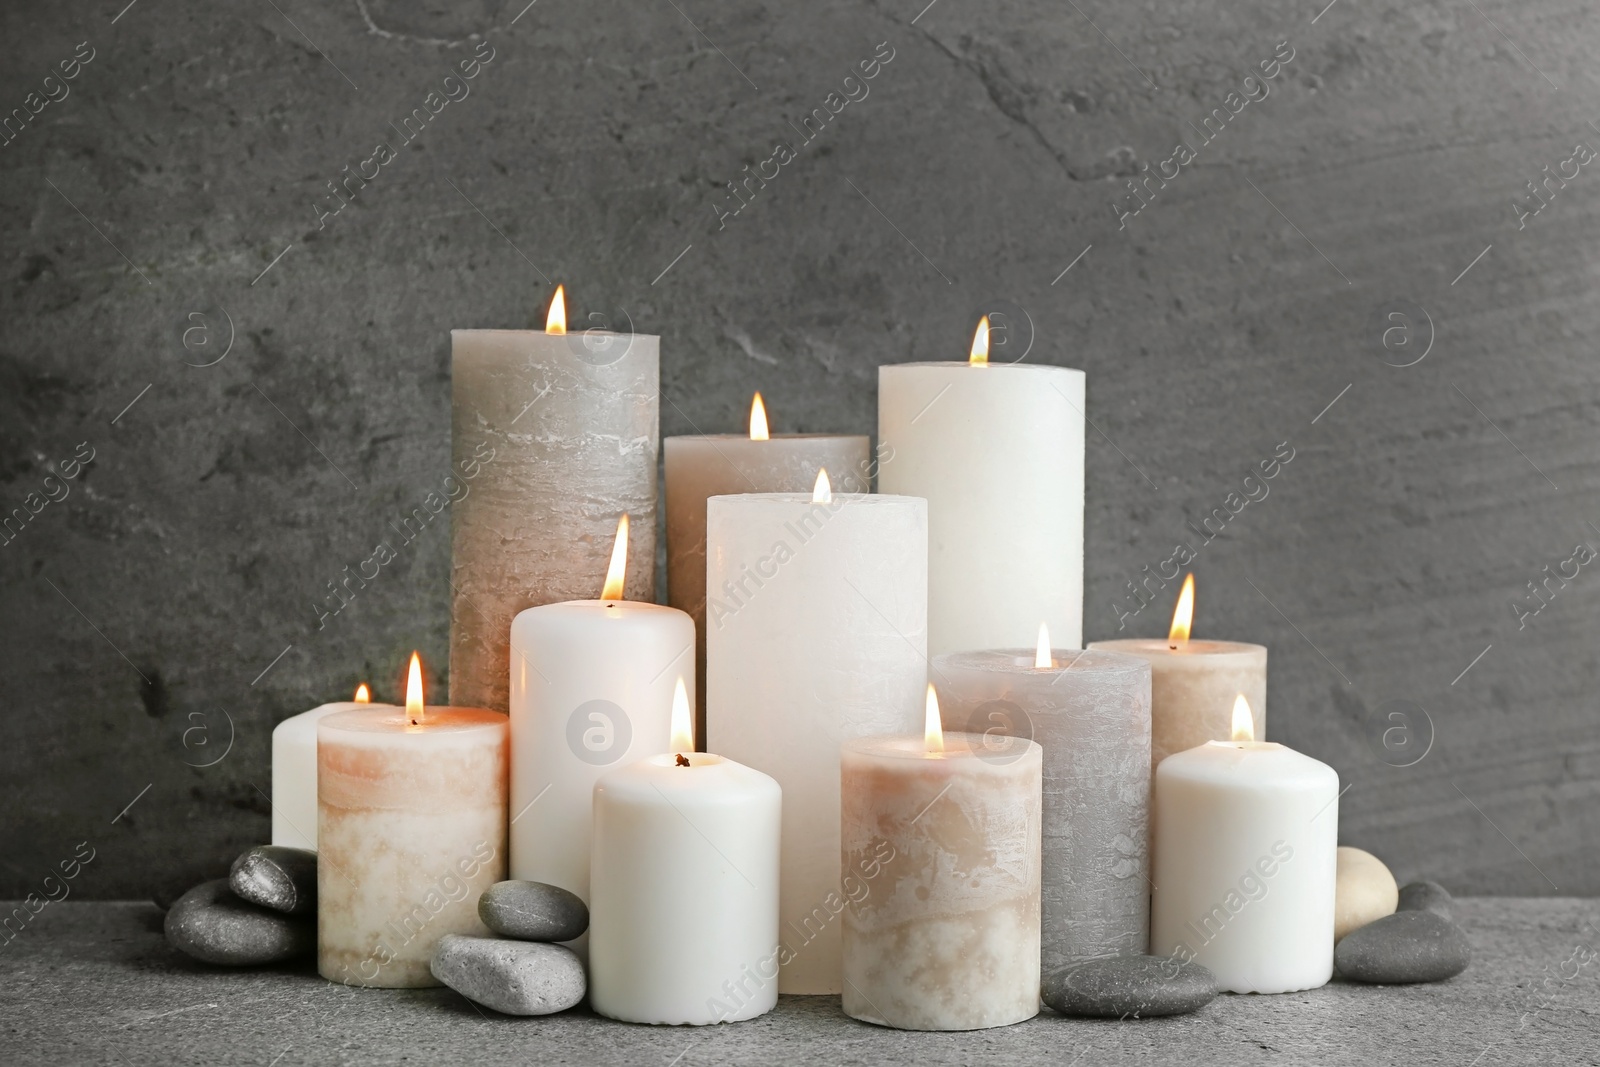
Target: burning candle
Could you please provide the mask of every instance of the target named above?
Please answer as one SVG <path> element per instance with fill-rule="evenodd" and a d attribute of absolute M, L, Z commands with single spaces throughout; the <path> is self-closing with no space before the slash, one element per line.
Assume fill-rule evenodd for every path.
<path fill-rule="evenodd" d="M 730 434 L 667 437 L 663 443 L 664 457 L 668 602 L 692 616 L 697 630 L 696 676 L 705 678 L 706 532 L 707 500 L 712 496 L 747 493 L 791 493 L 808 491 L 823 467 L 842 476 L 836 479 L 847 492 L 870 492 L 869 440 L 865 435 L 770 434 L 765 404 L 759 391 L 752 400 L 748 436 Z M 696 704 L 696 737 L 702 745 L 709 745 L 703 690 Z"/>
<path fill-rule="evenodd" d="M 773 776 L 783 788 L 782 992 L 811 994 L 840 992 L 839 916 L 845 907 L 839 863 L 839 745 L 846 739 L 915 728 L 926 676 L 926 502 L 912 497 L 832 493 L 825 470 L 810 495 L 758 494 L 713 497 L 708 501 L 707 718 L 720 752 Z"/>
<path fill-rule="evenodd" d="M 1213 740 L 1165 759 L 1156 768 L 1152 916 L 1152 952 L 1198 962 L 1215 973 L 1220 989 L 1233 992 L 1282 993 L 1318 987 L 1330 981 L 1333 965 L 1339 780 L 1333 768 L 1279 744 L 1255 741 L 1250 704 L 1240 693 L 1231 712 L 1231 741 Z"/>
<path fill-rule="evenodd" d="M 669 750 L 605 774 L 595 786 L 589 992 L 594 1011 L 611 1018 L 638 1023 L 697 1025 L 750 1019 L 769 1011 L 776 1003 L 779 965 L 778 904 L 781 789 L 771 777 L 718 755 L 695 752 L 688 698 L 681 678 L 676 685 Z"/>
<path fill-rule="evenodd" d="M 568 333 L 563 289 L 557 287 L 544 332 L 515 330 L 457 330 L 452 332 L 452 473 L 418 512 L 402 521 L 408 531 L 452 503 L 451 703 L 507 710 L 511 669 L 508 643 L 512 620 L 524 608 L 590 596 L 605 575 L 615 516 L 631 513 L 635 528 L 629 551 L 629 598 L 653 602 L 659 387 L 658 337 L 594 330 Z"/>
<path fill-rule="evenodd" d="M 1039 744 L 1020 737 L 943 732 L 934 688 L 928 685 L 924 734 L 846 740 L 842 750 L 842 861 L 846 870 L 867 870 L 875 860 L 882 870 L 851 897 L 843 922 L 843 1010 L 852 1017 L 885 1026 L 917 1030 L 968 1030 L 1012 1024 L 1035 1016 L 1039 1005 L 1041 932 L 1040 831 L 1042 755 Z"/>
<path fill-rule="evenodd" d="M 435 944 L 446 933 L 487 935 L 476 909 L 478 895 L 505 876 L 507 721 L 503 714 L 479 708 L 424 707 L 420 661 L 414 653 L 407 678 L 405 707 L 371 706 L 326 715 L 317 725 L 318 793 L 318 969 L 324 978 L 353 985 L 393 988 L 439 985 L 428 965 Z"/>
<path fill-rule="evenodd" d="M 879 367 L 880 491 L 927 498 L 929 520 L 929 653 L 1028 646 L 1042 618 L 1061 647 L 1077 650 L 1082 644 L 1085 375 L 1082 371 L 1052 366 L 988 363 L 988 319 L 978 325 L 968 362 L 912 363 Z"/>
<path fill-rule="evenodd" d="M 1167 756 L 1194 748 L 1211 740 L 1227 740 L 1231 735 L 1231 715 L 1236 695 L 1243 693 L 1254 711 L 1256 735 L 1265 737 L 1267 649 L 1257 644 L 1212 640 L 1190 639 L 1194 607 L 1194 581 L 1192 573 L 1185 578 L 1175 609 L 1167 640 L 1134 638 L 1092 642 L 1088 648 L 1137 656 L 1148 661 L 1151 667 L 1152 765 L 1159 765 Z"/>
<path fill-rule="evenodd" d="M 1034 739 L 1042 746 L 1043 966 L 1046 975 L 1096 956 L 1144 954 L 1148 945 L 1151 687 L 1149 663 L 1139 658 L 1107 652 L 1052 649 L 1047 628 L 1041 624 L 1036 648 L 953 653 L 934 658 L 934 674 L 943 690 L 943 728 L 986 736 L 1011 735 Z"/>
<path fill-rule="evenodd" d="M 313 850 L 317 849 L 317 724 L 323 718 L 334 713 L 370 706 L 370 689 L 363 683 L 357 687 L 353 700 L 328 703 L 286 719 L 275 727 L 272 734 L 271 793 L 272 821 L 271 844 Z"/>
<path fill-rule="evenodd" d="M 675 678 L 693 691 L 694 674 L 689 669 L 695 636 L 691 618 L 677 609 L 623 599 L 631 522 L 626 514 L 620 518 L 601 598 L 539 606 L 519 612 L 511 627 L 511 685 L 510 876 L 557 885 L 587 900 L 590 894 L 590 824 L 594 785 L 608 769 L 669 748 Z"/>

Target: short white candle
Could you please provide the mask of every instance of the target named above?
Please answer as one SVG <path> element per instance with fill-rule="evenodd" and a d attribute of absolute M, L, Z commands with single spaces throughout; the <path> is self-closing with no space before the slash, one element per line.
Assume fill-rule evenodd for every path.
<path fill-rule="evenodd" d="M 1175 610 L 1168 638 L 1131 638 L 1092 642 L 1089 649 L 1139 656 L 1151 665 L 1151 754 L 1153 767 L 1169 756 L 1193 748 L 1211 740 L 1227 740 L 1231 735 L 1231 716 L 1236 696 L 1244 694 L 1253 712 L 1256 736 L 1266 736 L 1267 649 L 1259 644 L 1214 640 L 1200 640 L 1190 638 L 1194 601 L 1193 574 L 1186 577 Z"/>
<path fill-rule="evenodd" d="M 1154 786 L 1152 952 L 1198 962 L 1215 973 L 1221 990 L 1242 993 L 1281 993 L 1320 987 L 1332 978 L 1339 782 L 1333 768 L 1280 744 L 1252 741 L 1249 706 L 1241 695 L 1236 704 L 1235 741 L 1212 741 L 1168 758 L 1157 767 Z"/>
<path fill-rule="evenodd" d="M 839 917 L 845 906 L 840 870 L 839 745 L 848 738 L 916 730 L 926 678 L 927 502 L 913 497 L 830 493 L 821 478 L 813 495 L 761 494 L 713 497 L 708 501 L 707 724 L 719 752 L 775 777 L 784 790 L 782 933 L 785 948 L 781 988 L 784 993 L 825 994 L 841 992 Z"/>
<path fill-rule="evenodd" d="M 574 601 L 526 609 L 517 615 L 511 628 L 511 696 L 510 876 L 557 885 L 589 900 L 591 807 L 595 784 L 607 770 L 668 749 L 675 679 L 686 678 L 693 692 L 694 623 L 685 612 L 653 604 L 622 600 L 630 525 L 626 515 L 620 520 L 607 580 L 597 600 Z"/>
<path fill-rule="evenodd" d="M 1082 643 L 1085 372 L 1046 365 L 986 363 L 988 327 L 985 319 L 974 342 L 972 361 L 892 364 L 879 367 L 879 492 L 927 498 L 929 522 L 929 654 L 1030 645 L 1042 619 L 1059 647 L 1078 650 Z"/>
<path fill-rule="evenodd" d="M 371 707 L 369 688 L 363 683 L 358 688 L 354 700 L 328 703 L 291 717 L 278 724 L 272 732 L 271 795 L 272 819 L 271 844 L 316 851 L 317 845 L 317 724 L 323 717 L 338 712 Z"/>
<path fill-rule="evenodd" d="M 1041 951 L 1041 830 L 1042 748 L 1037 742 L 1014 736 L 942 732 L 934 689 L 929 685 L 924 734 L 854 739 L 842 748 L 842 858 L 846 871 L 861 872 L 843 920 L 843 1010 L 852 1017 L 881 1025 L 918 1030 L 968 1030 L 1012 1024 L 1035 1016 L 1039 1006 Z"/>
<path fill-rule="evenodd" d="M 420 667 L 413 655 L 405 708 L 368 706 L 327 716 L 318 723 L 319 856 L 318 869 L 318 971 L 327 979 L 352 985 L 391 988 L 437 986 L 428 961 L 438 940 L 448 933 L 488 935 L 475 906 L 482 891 L 505 876 L 506 794 L 508 735 L 506 715 L 484 709 L 423 706 Z"/>
<path fill-rule="evenodd" d="M 776 1005 L 779 961 L 778 904 L 781 789 L 771 777 L 718 755 L 694 752 L 687 695 L 679 684 L 674 711 L 675 726 L 670 751 L 608 772 L 594 789 L 589 993 L 596 1013 L 634 1023 L 699 1025 L 755 1018 Z"/>

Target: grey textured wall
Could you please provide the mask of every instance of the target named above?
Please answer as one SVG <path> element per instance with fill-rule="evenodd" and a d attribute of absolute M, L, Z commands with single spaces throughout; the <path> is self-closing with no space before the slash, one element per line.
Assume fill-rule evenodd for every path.
<path fill-rule="evenodd" d="M 4 714 L 0 894 L 20 895 L 85 838 L 98 850 L 79 893 L 128 896 L 188 880 L 268 835 L 269 732 L 274 722 L 370 680 L 391 697 L 410 648 L 446 663 L 448 528 L 432 528 L 320 631 L 313 604 L 448 472 L 448 329 L 531 326 L 558 278 L 580 312 L 627 313 L 638 330 L 662 334 L 663 431 L 737 430 L 752 389 L 765 391 L 777 430 L 871 431 L 878 363 L 962 357 L 978 312 L 1009 309 L 1008 353 L 1089 372 L 1087 637 L 1110 637 L 1134 605 L 1125 586 L 1187 539 L 1198 548 L 1199 634 L 1268 643 L 1273 736 L 1335 765 L 1346 781 L 1340 836 L 1383 855 L 1402 878 L 1428 875 L 1464 892 L 1600 892 L 1600 723 L 1596 703 L 1600 581 L 1574 547 L 1600 544 L 1595 453 L 1600 180 L 1573 146 L 1600 144 L 1596 16 L 1580 0 L 1306 3 L 904 0 L 867 4 L 689 0 L 488 2 L 98 0 L 0 7 L 0 107 L 23 109 L 0 153 L 0 502 L 8 510 L 61 492 L 0 549 Z M 1205 546 L 1190 530 L 1283 441 L 1295 458 Z M 494 57 L 406 144 L 396 127 L 485 39 Z M 736 216 L 724 183 L 762 165 L 785 140 L 796 153 Z M 1124 181 L 1158 169 L 1181 140 L 1195 153 L 1135 216 Z M 337 215 L 326 183 L 364 165 L 381 142 L 396 154 Z M 1535 613 L 1527 586 L 1549 566 L 1579 573 Z M 892 57 L 849 103 L 844 78 L 883 44 Z M 792 128 L 836 91 L 842 108 L 808 144 Z M 1542 167 L 1573 177 L 1518 226 Z M 1162 634 L 1174 586 L 1122 632 Z M 92 48 L 69 82 L 44 77 Z M 1005 551 L 1004 515 L 987 550 Z"/>

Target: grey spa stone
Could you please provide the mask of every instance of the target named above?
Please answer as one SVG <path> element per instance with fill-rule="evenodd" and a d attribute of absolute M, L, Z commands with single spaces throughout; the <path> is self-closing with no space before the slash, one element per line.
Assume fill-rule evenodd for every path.
<path fill-rule="evenodd" d="M 1135 955 L 1100 958 L 1045 977 L 1041 998 L 1050 1007 L 1065 1016 L 1129 1018 L 1175 1015 L 1196 1011 L 1214 999 L 1218 991 L 1214 974 L 1203 966 L 1168 957 Z"/>
<path fill-rule="evenodd" d="M 317 854 L 312 851 L 284 846 L 266 845 L 253 848 L 240 855 L 231 867 L 229 884 L 234 893 L 248 902 L 289 914 L 314 914 L 316 907 L 317 879 Z"/>
<path fill-rule="evenodd" d="M 1462 973 L 1470 963 L 1471 949 L 1465 935 L 1454 923 L 1431 911 L 1407 910 L 1379 919 L 1351 933 L 1339 942 L 1335 950 L 1335 963 L 1340 975 L 1349 980 L 1377 984 L 1397 984 L 1440 981 Z"/>
<path fill-rule="evenodd" d="M 553 885 L 526 880 L 507 880 L 491 885 L 479 898 L 478 915 L 491 930 L 504 937 L 530 941 L 551 942 L 569 941 L 582 935 L 588 928 L 589 912 L 583 900 L 569 891 Z"/>
<path fill-rule="evenodd" d="M 510 1015 L 545 1015 L 565 1010 L 582 1002 L 588 988 L 584 965 L 575 953 L 561 945 L 450 934 L 440 938 L 431 961 L 431 971 L 437 979 L 476 1003 Z"/>
<path fill-rule="evenodd" d="M 1397 911 L 1429 911 L 1453 922 L 1456 918 L 1453 896 L 1441 885 L 1432 881 L 1412 882 L 1400 889 Z"/>
<path fill-rule="evenodd" d="M 312 917 L 293 917 L 243 901 L 232 892 L 227 881 L 219 879 L 199 884 L 179 898 L 167 913 L 164 924 L 167 940 L 174 948 L 204 962 L 230 966 L 255 966 L 285 961 L 309 954 L 316 946 L 316 923 Z"/>

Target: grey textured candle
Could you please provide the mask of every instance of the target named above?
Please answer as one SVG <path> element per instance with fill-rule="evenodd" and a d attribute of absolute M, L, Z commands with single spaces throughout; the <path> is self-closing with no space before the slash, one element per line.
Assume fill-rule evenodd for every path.
<path fill-rule="evenodd" d="M 502 330 L 453 330 L 452 445 L 456 490 L 451 490 L 453 539 L 450 698 L 455 705 L 508 710 L 510 627 L 516 613 L 531 606 L 597 597 L 603 585 L 620 514 L 629 513 L 631 522 L 625 599 L 654 601 L 659 400 L 659 340 L 656 336 L 600 333 L 564 334 Z"/>
<path fill-rule="evenodd" d="M 1049 665 L 1042 667 L 1036 650 L 1006 649 L 935 656 L 931 678 L 939 693 L 943 729 L 977 734 L 1023 736 L 1038 742 L 1043 748 L 1042 859 L 1042 971 L 1046 977 L 1069 965 L 1095 957 L 1146 953 L 1148 940 L 1151 688 L 1149 663 L 1135 657 L 1104 652 L 1045 649 Z M 994 759 L 1005 759 L 1009 750 L 996 745 Z"/>

